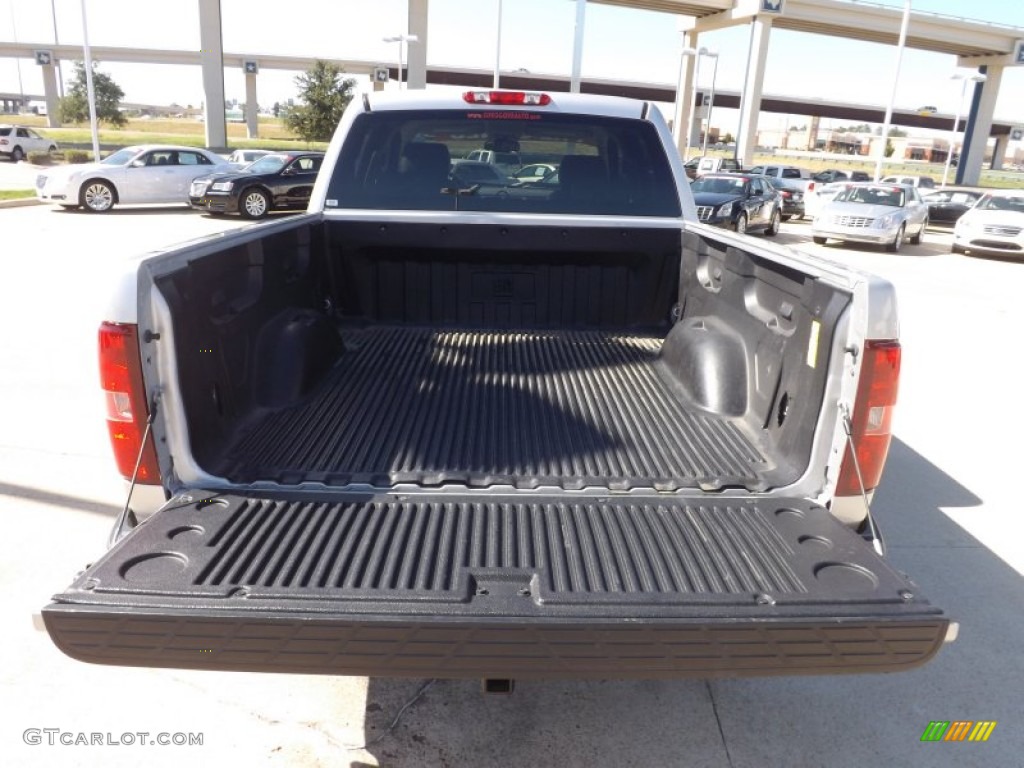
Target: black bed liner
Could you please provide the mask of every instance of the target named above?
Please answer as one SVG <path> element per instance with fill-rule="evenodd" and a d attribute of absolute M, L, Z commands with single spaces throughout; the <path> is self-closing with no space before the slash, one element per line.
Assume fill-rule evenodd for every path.
<path fill-rule="evenodd" d="M 800 501 L 749 496 L 711 502 L 705 497 L 533 497 L 513 497 L 444 496 L 278 499 L 266 496 L 182 494 L 89 568 L 43 612 L 48 630 L 62 651 L 82 661 L 126 665 L 343 674 L 511 677 L 672 677 L 689 675 L 891 671 L 923 664 L 941 647 L 948 620 L 859 538 L 819 507 Z"/>
<path fill-rule="evenodd" d="M 765 487 L 764 473 L 775 468 L 739 423 L 689 407 L 673 389 L 678 386 L 659 360 L 662 337 L 599 331 L 484 331 L 389 327 L 343 331 L 347 351 L 338 366 L 314 394 L 295 406 L 256 413 L 211 471 L 238 483 L 268 480 L 289 484 L 311 481 L 336 486 L 361 482 L 384 487 L 403 482 L 429 486 L 455 482 L 471 486 L 510 485 L 520 488 L 554 486 L 572 490 L 590 486 L 618 489 L 641 487 L 660 489 L 740 487 L 755 490 Z"/>

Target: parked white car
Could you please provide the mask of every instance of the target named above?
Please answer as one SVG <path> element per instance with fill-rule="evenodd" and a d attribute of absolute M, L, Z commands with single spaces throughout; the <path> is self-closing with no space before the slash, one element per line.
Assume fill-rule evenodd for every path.
<path fill-rule="evenodd" d="M 952 252 L 1024 256 L 1024 192 L 1018 191 L 995 192 L 987 194 L 956 221 Z"/>
<path fill-rule="evenodd" d="M 41 201 L 55 203 L 67 208 L 83 207 L 90 212 L 107 212 L 117 204 L 145 204 L 188 203 L 189 189 L 193 179 L 213 173 L 233 169 L 225 159 L 209 151 L 192 147 L 161 145 L 141 145 L 120 149 L 99 163 L 63 166 L 40 173 L 36 181 L 37 198 Z"/>
<path fill-rule="evenodd" d="M 244 167 L 261 158 L 269 154 L 270 150 L 250 149 L 236 149 L 226 160 L 231 164 L 239 168 Z"/>
<path fill-rule="evenodd" d="M 897 252 L 907 238 L 914 244 L 920 243 L 928 223 L 928 208 L 915 187 L 906 185 L 861 182 L 848 184 L 815 216 L 812 227 L 812 240 L 818 244 L 825 244 L 828 239 L 885 245 L 888 251 Z"/>
<path fill-rule="evenodd" d="M 31 128 L 6 124 L 0 124 L 0 155 L 8 158 L 15 163 L 24 159 L 30 151 L 55 152 L 58 148 L 57 142 L 42 136 Z"/>
<path fill-rule="evenodd" d="M 910 185 L 919 188 L 931 189 L 937 186 L 935 182 L 931 177 L 920 175 L 890 175 L 881 179 L 881 183 L 890 183 Z"/>

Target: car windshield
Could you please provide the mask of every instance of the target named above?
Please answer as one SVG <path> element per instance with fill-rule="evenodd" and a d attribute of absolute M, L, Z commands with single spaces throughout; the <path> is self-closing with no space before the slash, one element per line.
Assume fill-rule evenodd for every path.
<path fill-rule="evenodd" d="M 903 207 L 905 195 L 904 190 L 894 187 L 871 186 L 872 187 L 850 187 L 839 192 L 834 198 L 834 202 L 843 202 L 873 205 L 881 205 L 893 207 Z"/>
<path fill-rule="evenodd" d="M 701 192 L 723 194 L 741 194 L 747 181 L 745 178 L 719 177 L 703 177 L 695 180 L 691 186 L 692 191 L 695 193 Z"/>
<path fill-rule="evenodd" d="M 102 164 L 117 166 L 121 166 L 125 165 L 135 157 L 138 153 L 138 148 L 125 148 L 115 152 L 106 158 L 102 160 Z"/>
<path fill-rule="evenodd" d="M 981 199 L 975 207 L 978 210 L 994 210 L 1011 211 L 1019 213 L 1024 213 L 1024 196 L 1005 196 L 987 195 Z"/>
<path fill-rule="evenodd" d="M 246 173 L 264 174 L 269 173 L 275 173 L 281 170 L 289 160 L 288 156 L 284 155 L 267 155 L 258 159 L 254 162 L 243 169 Z"/>

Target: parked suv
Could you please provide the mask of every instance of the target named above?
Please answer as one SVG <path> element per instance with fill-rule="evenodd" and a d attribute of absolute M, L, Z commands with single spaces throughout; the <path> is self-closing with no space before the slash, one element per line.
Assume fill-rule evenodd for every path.
<path fill-rule="evenodd" d="M 752 167 L 748 172 L 752 174 L 759 174 L 769 177 L 772 186 L 777 189 L 782 199 L 781 220 L 786 221 L 792 218 L 801 219 L 805 213 L 804 199 L 811 181 L 811 173 L 807 170 L 795 166 L 783 165 L 765 165 Z"/>
<path fill-rule="evenodd" d="M 14 162 L 22 161 L 30 151 L 55 152 L 58 148 L 57 143 L 40 135 L 33 129 L 21 126 L 5 125 L 0 125 L 0 154 Z"/>
<path fill-rule="evenodd" d="M 861 171 L 844 171 L 836 169 L 827 169 L 816 174 L 811 178 L 817 182 L 830 183 L 838 181 L 844 181 L 848 180 L 854 182 L 869 181 L 873 180 L 867 172 Z"/>

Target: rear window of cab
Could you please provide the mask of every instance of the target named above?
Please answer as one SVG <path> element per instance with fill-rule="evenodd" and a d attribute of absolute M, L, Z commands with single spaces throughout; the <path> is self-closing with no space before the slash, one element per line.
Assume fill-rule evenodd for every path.
<path fill-rule="evenodd" d="M 588 116 L 486 107 L 479 108 L 365 113 L 358 116 L 346 137 L 327 195 L 326 208 L 562 213 L 628 216 L 681 217 L 681 206 L 670 164 L 656 128 L 646 120 Z M 514 165 L 498 164 L 495 179 L 480 183 L 460 175 L 458 162 L 480 157 L 482 149 Z M 521 166 L 543 163 L 557 169 L 541 179 L 517 179 L 512 176 Z"/>

